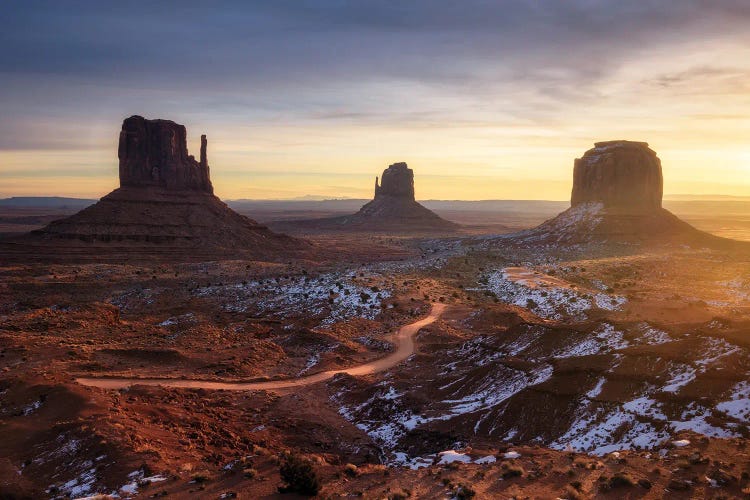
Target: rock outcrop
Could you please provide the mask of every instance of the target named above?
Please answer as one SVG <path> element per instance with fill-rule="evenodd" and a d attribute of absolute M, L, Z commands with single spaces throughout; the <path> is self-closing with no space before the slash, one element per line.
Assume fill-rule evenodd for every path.
<path fill-rule="evenodd" d="M 669 242 L 707 244 L 718 242 L 719 238 L 697 230 L 662 207 L 663 181 L 661 163 L 655 152 L 649 148 L 647 143 L 618 140 L 597 143 L 580 158 L 575 160 L 571 207 L 557 216 L 535 228 L 510 236 L 513 241 L 526 244 L 626 243 Z"/>
<path fill-rule="evenodd" d="M 273 223 L 274 229 L 288 231 L 364 231 L 402 233 L 420 233 L 431 234 L 452 233 L 459 229 L 459 225 L 442 218 L 416 201 L 414 186 L 414 172 L 403 161 L 391 165 L 383 171 L 382 176 L 375 178 L 375 187 L 373 200 L 365 204 L 357 213 L 350 215 L 317 219 L 296 220 Z"/>
<path fill-rule="evenodd" d="M 196 161 L 187 151 L 185 127 L 168 120 L 148 120 L 138 115 L 124 120 L 119 139 L 119 162 L 120 187 L 102 198 L 99 202 L 67 218 L 53 222 L 41 230 L 32 233 L 32 244 L 58 244 L 65 241 L 66 251 L 82 255 L 93 252 L 102 257 L 109 251 L 129 256 L 169 254 L 170 258 L 191 259 L 230 255 L 239 257 L 275 260 L 306 255 L 312 247 L 309 242 L 273 232 L 266 227 L 232 210 L 214 195 L 209 172 L 206 135 L 201 136 L 200 160 Z"/>
<path fill-rule="evenodd" d="M 376 177 L 374 199 L 366 204 L 355 214 L 336 219 L 342 228 L 358 228 L 376 231 L 411 232 L 438 232 L 453 231 L 457 229 L 458 225 L 442 218 L 416 201 L 414 189 L 414 172 L 403 162 L 391 164 L 380 177 L 380 185 Z"/>
<path fill-rule="evenodd" d="M 619 140 L 595 143 L 595 147 L 587 151 L 581 159 L 575 159 L 571 203 L 573 207 L 586 203 L 599 202 L 605 207 L 631 213 L 640 213 L 658 211 L 662 206 L 663 181 L 661 163 L 655 152 L 649 148 L 647 143 Z"/>
<path fill-rule="evenodd" d="M 375 199 L 386 197 L 402 198 L 415 201 L 414 186 L 414 179 L 413 170 L 410 169 L 405 162 L 399 162 L 391 165 L 383 172 L 380 185 L 378 183 L 378 179 L 376 176 L 374 198 Z"/>
<path fill-rule="evenodd" d="M 175 191 L 184 190 L 191 190 L 209 193 L 213 193 L 206 154 L 207 144 L 206 135 L 201 136 L 200 162 L 196 161 L 193 155 L 188 155 L 185 127 L 169 120 L 148 120 L 140 116 L 132 116 L 124 120 L 120 134 L 118 151 L 120 187 L 138 187 L 153 186 Z"/>

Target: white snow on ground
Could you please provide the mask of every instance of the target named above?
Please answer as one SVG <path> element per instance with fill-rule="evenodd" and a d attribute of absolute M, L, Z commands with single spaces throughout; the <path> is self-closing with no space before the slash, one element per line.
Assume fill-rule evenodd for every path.
<path fill-rule="evenodd" d="M 583 341 L 569 345 L 553 353 L 553 358 L 563 358 L 583 356 L 591 355 L 599 353 L 601 349 L 601 344 L 596 338 L 585 338 Z"/>
<path fill-rule="evenodd" d="M 603 293 L 599 293 L 594 296 L 596 306 L 602 309 L 612 311 L 619 310 L 627 302 L 626 298 L 621 296 L 611 295 Z"/>
<path fill-rule="evenodd" d="M 81 473 L 75 478 L 70 480 L 59 487 L 58 491 L 72 498 L 78 498 L 91 493 L 95 485 L 97 479 L 96 474 L 96 467 L 91 467 L 91 462 L 88 463 L 88 468 Z"/>
<path fill-rule="evenodd" d="M 660 408 L 660 404 L 655 400 L 644 396 L 625 403 L 622 406 L 623 409 L 631 413 L 644 417 L 648 417 L 652 419 L 666 421 L 667 417 Z"/>
<path fill-rule="evenodd" d="M 543 287 L 529 286 L 523 281 L 514 281 L 506 270 L 493 271 L 480 279 L 481 289 L 491 291 L 501 301 L 526 308 L 543 318 L 558 320 L 568 317 L 581 320 L 586 318 L 586 312 L 594 306 L 609 310 L 618 310 L 628 301 L 623 297 L 599 293 L 594 296 L 568 288 L 551 286 Z"/>
<path fill-rule="evenodd" d="M 570 448 L 576 451 L 582 451 L 597 455 L 601 455 L 623 449 L 628 449 L 636 447 L 652 447 L 662 442 L 669 437 L 668 433 L 647 422 L 641 422 L 638 416 L 623 409 L 605 410 L 601 407 L 589 408 L 574 422 L 566 433 L 549 445 L 553 448 L 562 450 Z"/>
<path fill-rule="evenodd" d="M 618 330 L 613 325 L 605 323 L 591 333 L 594 335 L 579 342 L 573 343 L 553 353 L 553 357 L 558 358 L 564 358 L 597 354 L 604 353 L 608 353 L 612 351 L 628 347 L 628 343 L 623 337 L 623 332 Z"/>
<path fill-rule="evenodd" d="M 687 430 L 712 437 L 731 437 L 739 435 L 732 424 L 724 428 L 709 423 L 713 409 L 690 402 L 675 414 L 673 409 L 669 410 L 672 417 L 668 417 L 663 403 L 649 394 L 676 393 L 711 366 L 721 362 L 726 357 L 738 351 L 738 347 L 722 339 L 706 338 L 698 350 L 703 356 L 692 363 L 672 363 L 668 370 L 669 378 L 663 387 L 653 387 L 639 397 L 621 404 L 608 404 L 592 402 L 581 407 L 576 420 L 565 434 L 552 443 L 552 447 L 562 449 L 569 446 L 575 450 L 598 454 L 604 454 L 615 450 L 642 447 L 651 447 L 663 442 L 676 432 Z M 716 405 L 716 409 L 744 422 L 750 417 L 750 383 L 741 382 L 732 389 L 729 399 Z M 657 343 L 669 341 L 665 333 L 644 326 L 641 330 L 648 335 L 648 339 Z M 588 398 L 597 397 L 604 382 L 603 377 L 587 394 Z"/>
<path fill-rule="evenodd" d="M 320 359 L 320 355 L 319 353 L 315 353 L 309 357 L 307 362 L 305 366 L 297 375 L 298 376 L 302 375 L 319 363 Z"/>
<path fill-rule="evenodd" d="M 487 336 L 478 336 L 463 343 L 457 348 L 453 349 L 448 352 L 450 358 L 456 360 L 445 364 L 439 375 L 444 376 L 452 372 L 460 365 L 470 359 L 474 366 L 484 366 L 498 359 L 507 355 L 514 356 L 528 347 L 535 340 L 537 336 L 530 332 L 519 335 L 514 343 L 508 345 L 504 351 L 487 352 L 486 348 Z M 442 389 L 449 387 L 461 380 L 455 380 L 439 388 Z"/>
<path fill-rule="evenodd" d="M 594 398 L 598 396 L 601 392 L 603 386 L 607 379 L 603 377 L 598 380 L 596 385 L 590 390 L 586 393 L 586 397 L 590 398 Z"/>
<path fill-rule="evenodd" d="M 615 327 L 609 323 L 605 323 L 593 332 L 602 345 L 602 351 L 608 352 L 612 350 L 617 350 L 626 348 L 629 344 L 623 337 L 623 332 L 615 329 Z"/>
<path fill-rule="evenodd" d="M 195 317 L 193 313 L 187 313 L 182 315 L 169 318 L 157 324 L 157 326 L 165 327 L 177 325 L 181 323 L 195 322 Z"/>
<path fill-rule="evenodd" d="M 738 435 L 734 430 L 721 428 L 708 423 L 707 419 L 711 414 L 711 410 L 692 402 L 683 408 L 677 419 L 670 419 L 665 413 L 664 405 L 652 397 L 645 395 L 621 404 L 608 405 L 593 402 L 582 406 L 578 417 L 565 434 L 554 441 L 550 446 L 557 449 L 571 448 L 576 451 L 581 451 L 599 455 L 622 449 L 651 448 L 664 442 L 675 433 L 686 430 L 713 437 L 734 437 Z M 734 392 L 740 397 L 749 393 L 750 385 L 744 385 Z M 732 401 L 726 406 L 731 409 Z"/>
<path fill-rule="evenodd" d="M 110 298 L 109 302 L 122 310 L 127 310 L 131 308 L 136 308 L 154 304 L 156 296 L 167 289 L 161 288 L 157 289 L 143 288 L 138 287 L 115 297 Z"/>
<path fill-rule="evenodd" d="M 729 400 L 720 403 L 716 405 L 716 409 L 723 412 L 732 417 L 745 422 L 750 422 L 750 383 L 743 381 L 734 386 Z"/>
<path fill-rule="evenodd" d="M 502 378 L 502 384 L 496 384 L 494 379 L 488 378 L 486 384 L 480 387 L 473 393 L 459 399 L 448 399 L 435 403 L 435 411 L 417 415 L 407 408 L 402 408 L 397 404 L 392 408 L 387 421 L 380 419 L 367 419 L 368 409 L 383 401 L 396 402 L 404 396 L 391 387 L 386 385 L 387 389 L 379 391 L 366 401 L 358 405 L 350 407 L 340 406 L 339 413 L 345 418 L 367 434 L 382 449 L 393 454 L 397 458 L 390 463 L 406 464 L 410 460 L 407 456 L 397 450 L 398 442 L 407 432 L 432 421 L 446 421 L 461 415 L 491 409 L 526 388 L 544 382 L 552 376 L 553 368 L 550 364 L 528 373 L 519 370 L 514 378 Z M 338 400 L 342 394 L 333 395 L 333 400 Z M 481 417 L 477 424 L 481 423 Z"/>
<path fill-rule="evenodd" d="M 668 333 L 650 326 L 648 323 L 644 322 L 638 325 L 638 327 L 641 336 L 637 339 L 638 343 L 649 345 L 663 344 L 673 340 Z"/>
<path fill-rule="evenodd" d="M 464 414 L 489 409 L 503 402 L 527 387 L 537 385 L 549 379 L 552 375 L 554 369 L 550 364 L 529 373 L 518 371 L 516 376 L 510 379 L 504 379 L 503 384 L 499 386 L 495 384 L 493 379 L 488 378 L 487 383 L 479 387 L 477 391 L 458 399 L 446 399 L 441 402 L 449 405 L 450 414 L 441 418 L 443 420 Z"/>
<path fill-rule="evenodd" d="M 24 416 L 26 416 L 30 415 L 40 408 L 42 405 L 42 400 L 38 400 L 23 408 L 22 412 Z"/>
<path fill-rule="evenodd" d="M 591 282 L 591 286 L 596 289 L 603 291 L 607 291 L 608 287 L 604 282 L 598 279 L 593 279 Z"/>
<path fill-rule="evenodd" d="M 696 361 L 696 364 L 704 368 L 709 365 L 725 357 L 740 351 L 739 347 L 730 343 L 725 340 L 711 337 L 706 341 L 706 345 L 703 350 L 705 354 L 703 358 Z"/>
<path fill-rule="evenodd" d="M 373 319 L 381 312 L 382 300 L 391 296 L 390 291 L 368 286 L 355 282 L 354 278 L 344 273 L 328 273 L 317 276 L 300 276 L 250 281 L 244 284 L 218 285 L 196 289 L 194 293 L 200 297 L 214 297 L 220 301 L 225 310 L 233 312 L 244 312 L 250 309 L 280 311 L 280 317 L 303 313 L 309 316 L 320 317 L 320 324 L 325 326 L 355 317 Z"/>
<path fill-rule="evenodd" d="M 390 462 L 394 465 L 405 467 L 415 470 L 433 465 L 437 455 L 434 454 L 425 456 L 411 458 L 405 453 L 401 452 L 397 452 L 393 454 L 395 458 Z"/>
<path fill-rule="evenodd" d="M 139 486 L 151 483 L 166 481 L 167 477 L 159 475 L 145 477 L 145 473 L 141 470 L 137 470 L 128 474 L 129 482 L 124 485 L 119 489 L 119 493 L 127 497 L 137 495 Z"/>
<path fill-rule="evenodd" d="M 706 419 L 711 416 L 712 411 L 691 401 L 685 408 L 680 417 L 680 420 L 671 421 L 670 424 L 675 431 L 688 430 L 711 437 L 733 437 L 738 436 L 736 432 L 730 430 L 717 427 L 708 423 Z"/>
<path fill-rule="evenodd" d="M 510 344 L 507 345 L 507 355 L 511 356 L 515 356 L 527 349 L 539 336 L 539 332 L 534 330 L 533 328 L 529 328 L 527 331 L 517 336 L 516 340 Z"/>
<path fill-rule="evenodd" d="M 472 461 L 471 457 L 467 454 L 458 452 L 454 450 L 448 450 L 437 453 L 440 458 L 438 464 L 448 464 L 456 462 L 463 463 L 471 463 Z"/>
<path fill-rule="evenodd" d="M 494 455 L 489 455 L 473 459 L 468 454 L 455 450 L 447 450 L 434 454 L 430 454 L 411 458 L 406 454 L 402 452 L 398 452 L 394 453 L 394 459 L 391 464 L 416 470 L 436 464 L 447 464 L 455 462 L 464 463 L 472 463 L 481 465 L 495 463 L 497 460 Z"/>
<path fill-rule="evenodd" d="M 693 362 L 694 366 L 682 363 L 674 363 L 669 372 L 670 378 L 662 389 L 665 392 L 677 393 L 683 387 L 693 381 L 698 373 L 703 373 L 712 365 L 720 361 L 724 358 L 740 351 L 739 347 L 721 339 L 711 337 L 706 339 L 701 349 L 703 357 Z"/>
<path fill-rule="evenodd" d="M 530 230 L 523 231 L 514 235 L 516 240 L 528 243 L 533 243 L 540 240 L 548 241 L 553 238 L 560 240 L 569 235 L 572 230 L 584 232 L 592 232 L 602 222 L 602 217 L 603 203 L 589 202 L 572 207 L 538 227 Z"/>
<path fill-rule="evenodd" d="M 505 270 L 491 272 L 485 277 L 486 289 L 494 293 L 499 300 L 522 307 L 527 308 L 539 316 L 549 319 L 561 320 L 565 316 L 583 319 L 586 311 L 592 307 L 591 301 L 583 298 L 573 290 L 564 288 L 531 288 L 509 278 Z"/>
<path fill-rule="evenodd" d="M 520 458 L 521 454 L 515 451 L 510 451 L 505 453 L 504 452 L 503 458 L 508 459 L 515 459 Z"/>
<path fill-rule="evenodd" d="M 670 379 L 661 391 L 674 393 L 678 392 L 681 388 L 694 380 L 696 375 L 696 369 L 688 365 L 682 364 L 680 363 L 670 370 Z"/>

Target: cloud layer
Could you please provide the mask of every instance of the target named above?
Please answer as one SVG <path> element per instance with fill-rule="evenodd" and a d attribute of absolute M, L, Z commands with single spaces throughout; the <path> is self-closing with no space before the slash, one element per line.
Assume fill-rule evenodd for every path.
<path fill-rule="evenodd" d="M 116 4 L 96 2 L 13 2 L 5 8 L 0 57 L 0 107 L 0 177 L 11 178 L 21 192 L 24 180 L 17 170 L 45 151 L 78 151 L 84 166 L 102 160 L 98 176 L 111 175 L 118 122 L 130 114 L 165 117 L 187 124 L 190 134 L 210 133 L 213 164 L 221 160 L 227 187 L 246 180 L 248 192 L 227 195 L 252 195 L 253 171 L 301 170 L 321 176 L 321 185 L 332 184 L 325 176 L 347 171 L 369 176 L 393 160 L 416 161 L 426 174 L 443 175 L 456 169 L 500 179 L 567 180 L 573 156 L 582 154 L 593 140 L 611 139 L 616 133 L 653 143 L 664 159 L 685 161 L 675 185 L 699 185 L 701 165 L 712 158 L 727 176 L 738 176 L 749 167 L 741 138 L 748 135 L 750 107 L 750 5 L 745 1 L 469 1 L 464 2 L 416 1 L 349 2 L 339 1 L 197 2 L 141 2 Z M 466 197 L 494 197 L 467 185 Z M 279 181 L 260 176 L 266 191 Z M 292 188 L 300 194 L 315 192 L 316 186 Z M 58 168 L 53 164 L 39 164 L 40 172 Z"/>

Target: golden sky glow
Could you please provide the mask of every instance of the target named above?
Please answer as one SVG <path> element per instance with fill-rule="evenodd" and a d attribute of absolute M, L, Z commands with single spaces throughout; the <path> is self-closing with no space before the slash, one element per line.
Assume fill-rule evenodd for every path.
<path fill-rule="evenodd" d="M 3 61 L 5 86 L 0 92 L 0 104 L 9 110 L 0 127 L 0 197 L 53 195 L 97 198 L 117 186 L 117 138 L 121 120 L 132 114 L 171 119 L 188 126 L 190 152 L 197 155 L 199 134 L 209 135 L 209 161 L 216 193 L 223 198 L 289 198 L 307 195 L 370 198 L 374 177 L 392 162 L 405 161 L 415 170 L 418 199 L 569 199 L 573 162 L 597 141 L 621 139 L 647 141 L 663 161 L 666 194 L 709 194 L 750 196 L 750 34 L 747 29 L 750 12 L 735 2 L 703 14 L 697 3 L 671 10 L 659 7 L 625 8 L 618 14 L 624 27 L 590 33 L 593 27 L 613 20 L 573 8 L 572 18 L 584 17 L 579 26 L 560 24 L 571 12 L 550 2 L 548 9 L 518 9 L 519 20 L 507 25 L 508 35 L 478 20 L 466 21 L 465 32 L 447 31 L 437 13 L 421 31 L 408 26 L 395 33 L 377 26 L 337 31 L 329 36 L 295 24 L 291 35 L 314 49 L 258 35 L 257 52 L 246 67 L 235 59 L 213 63 L 217 55 L 231 54 L 238 41 L 229 38 L 202 60 L 208 65 L 204 85 L 197 69 L 164 67 L 159 54 L 148 60 L 132 54 L 118 66 L 136 65 L 142 73 L 110 76 L 107 57 L 97 66 L 72 58 L 69 64 L 81 69 L 44 71 L 53 61 L 19 33 L 17 44 L 29 44 L 30 56 Z M 505 49 L 523 35 L 516 24 L 525 22 L 539 33 Z M 266 12 L 280 23 L 298 13 Z M 37 68 L 25 68 L 32 56 L 41 58 Z M 342 23 L 358 19 L 352 12 Z M 399 44 L 385 44 L 396 36 Z M 367 57 L 380 64 L 366 65 Z"/>

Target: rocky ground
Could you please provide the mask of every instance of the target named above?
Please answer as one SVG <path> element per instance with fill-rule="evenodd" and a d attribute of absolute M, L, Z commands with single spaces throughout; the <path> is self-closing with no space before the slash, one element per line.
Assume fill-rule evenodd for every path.
<path fill-rule="evenodd" d="M 672 245 L 650 248 L 608 245 L 549 249 L 493 237 L 412 240 L 380 237 L 378 243 L 391 249 L 397 260 L 382 260 L 364 252 L 355 261 L 266 263 L 234 261 L 175 264 L 16 264 L 0 269 L 0 489 L 7 498 L 77 498 L 101 494 L 120 497 L 264 498 L 278 496 L 284 469 L 305 478 L 307 461 L 320 482 L 320 497 L 415 498 L 475 498 L 738 497 L 748 488 L 747 424 L 750 417 L 749 358 L 745 333 L 750 323 L 750 254 Z M 137 386 L 119 391 L 90 388 L 74 383 L 77 376 L 169 377 L 202 380 L 259 380 L 294 377 L 363 363 L 391 352 L 388 333 L 425 315 L 433 301 L 449 305 L 442 318 L 418 333 L 416 354 L 386 373 L 357 377 L 345 375 L 300 390 L 262 391 L 210 391 Z M 347 247 L 346 235 L 338 234 L 330 241 Z"/>

